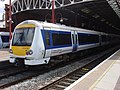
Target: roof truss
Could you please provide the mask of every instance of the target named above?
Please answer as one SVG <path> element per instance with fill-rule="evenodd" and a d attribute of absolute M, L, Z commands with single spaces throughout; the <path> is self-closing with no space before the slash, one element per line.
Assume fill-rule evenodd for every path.
<path fill-rule="evenodd" d="M 52 7 L 51 8 L 52 4 L 52 0 L 15 0 L 12 4 L 12 10 L 13 14 L 16 13 L 23 11 L 37 9 L 51 9 Z M 58 8 L 64 7 L 70 5 L 74 4 L 79 3 L 93 1 L 95 0 L 55 0 L 55 9 Z"/>

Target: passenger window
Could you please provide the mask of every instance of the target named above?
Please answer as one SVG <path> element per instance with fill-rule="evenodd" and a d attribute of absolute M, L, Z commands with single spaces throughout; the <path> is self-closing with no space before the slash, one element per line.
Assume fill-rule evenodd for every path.
<path fill-rule="evenodd" d="M 75 35 L 76 37 L 76 45 L 77 43 L 77 35 Z"/>
<path fill-rule="evenodd" d="M 50 35 L 49 31 L 45 31 L 45 38 L 47 48 L 49 45 L 50 47 Z"/>
<path fill-rule="evenodd" d="M 78 36 L 79 45 L 83 44 L 87 44 L 98 43 L 99 41 L 99 36 L 94 34 L 89 34 L 79 33 Z"/>
<path fill-rule="evenodd" d="M 66 45 L 71 45 L 71 33 L 67 32 L 60 31 L 58 32 L 52 32 L 52 34 L 53 46 Z"/>
<path fill-rule="evenodd" d="M 72 34 L 73 45 L 75 43 L 74 39 L 74 35 Z"/>

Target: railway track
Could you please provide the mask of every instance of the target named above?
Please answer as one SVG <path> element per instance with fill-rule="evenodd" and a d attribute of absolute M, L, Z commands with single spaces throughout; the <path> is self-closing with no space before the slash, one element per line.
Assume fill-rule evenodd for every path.
<path fill-rule="evenodd" d="M 1 70 L 0 71 L 1 75 L 0 73 L 0 79 L 2 79 L 8 77 L 8 76 L 16 74 L 27 70 L 27 68 L 22 67 L 22 68 L 11 66 L 10 65 L 8 69 L 7 67 Z"/>
<path fill-rule="evenodd" d="M 114 51 L 110 50 L 106 53 L 107 52 L 102 53 L 102 55 L 97 55 L 93 56 L 96 58 L 94 59 L 90 62 L 84 66 L 70 73 L 63 77 L 62 77 L 59 79 L 39 89 L 40 90 L 57 90 L 55 89 L 60 90 L 62 90 L 69 86 L 70 85 L 83 76 L 95 67 L 99 64 L 109 56 L 115 52 L 117 50 L 112 50 Z M 112 53 L 107 53 L 110 52 Z M 89 57 L 88 59 L 90 59 Z"/>
<path fill-rule="evenodd" d="M 65 66 L 65 63 L 63 66 L 63 62 L 62 64 L 60 64 L 57 66 L 47 69 L 44 68 L 46 67 L 39 68 L 41 67 L 39 67 L 32 69 L 26 68 L 22 68 L 12 67 L 12 66 L 8 68 L 6 68 L 2 70 L 0 70 L 0 73 L 4 73 L 0 75 L 0 89 L 6 88 L 7 87 L 18 83 L 23 81 L 27 79 L 32 79 L 30 78 L 35 77 L 39 75 L 43 74 L 47 72 L 55 69 L 58 68 Z M 63 77 L 60 79 L 40 89 L 43 90 L 48 90 L 48 88 L 53 88 L 51 87 L 57 88 L 61 89 L 60 90 L 68 86 L 79 78 L 81 77 L 90 70 L 92 70 L 90 69 L 95 67 L 93 66 L 92 68 L 89 62 L 88 64 L 83 67 L 82 67 L 76 71 L 75 70 L 76 74 L 75 73 L 71 73 L 64 77 Z M 113 50 L 113 49 L 106 52 L 110 52 L 112 53 L 110 53 L 109 54 L 105 52 L 100 56 L 100 54 L 95 55 L 87 58 L 85 58 L 89 60 L 88 61 L 94 57 L 95 57 L 97 58 L 90 63 L 93 63 L 96 59 L 100 59 L 97 61 L 100 61 L 101 58 L 104 54 L 107 58 L 110 54 L 112 54 L 113 52 L 110 51 L 114 51 L 117 49 Z M 68 62 L 66 65 L 69 64 Z M 9 72 L 4 72 L 7 71 Z M 101 62 L 97 62 L 99 63 Z"/>
<path fill-rule="evenodd" d="M 14 83 L 14 79 L 16 75 L 20 75 L 19 74 L 27 71 L 27 68 L 20 68 L 12 66 L 9 66 L 9 68 L 5 68 L 1 70 L 0 71 L 1 75 L 0 73 L 0 88 L 3 88 L 10 85 L 9 83 L 11 83 L 11 85 L 13 81 Z M 18 81 L 18 80 L 17 79 L 17 81 Z"/>
<path fill-rule="evenodd" d="M 24 80 L 31 79 L 31 78 L 36 76 L 40 74 L 42 74 L 48 71 L 47 70 L 47 69 L 42 72 L 37 72 L 43 70 L 42 66 L 41 68 L 36 67 L 38 68 L 34 67 L 36 68 L 32 67 L 34 68 L 19 67 L 11 66 L 9 68 L 5 68 L 1 70 L 0 71 L 1 75 L 0 73 L 0 89 L 2 89 L 10 86 L 18 83 L 23 81 Z"/>

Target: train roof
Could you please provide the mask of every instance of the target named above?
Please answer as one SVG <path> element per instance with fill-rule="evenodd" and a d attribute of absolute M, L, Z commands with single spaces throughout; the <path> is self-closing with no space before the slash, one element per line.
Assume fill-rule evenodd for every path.
<path fill-rule="evenodd" d="M 25 21 L 24 21 L 19 24 L 18 25 L 18 26 L 22 24 L 26 24 L 31 23 L 35 24 L 37 26 L 41 26 L 45 28 L 49 28 L 53 29 L 51 28 L 58 30 L 70 30 L 74 31 L 74 30 L 78 31 L 87 32 L 96 33 L 100 33 L 100 32 L 92 30 L 90 30 L 79 28 L 68 26 L 60 24 L 56 24 L 47 22 L 43 22 L 35 20 L 27 20 Z"/>
<path fill-rule="evenodd" d="M 60 24 L 56 24 L 45 22 L 39 22 L 41 23 L 43 27 L 47 28 L 54 28 L 59 29 L 63 30 L 61 29 L 68 30 L 72 30 L 72 31 L 76 30 L 76 31 L 89 32 L 100 33 L 100 32 L 92 30 L 88 30 L 86 29 L 73 27 Z M 52 26 L 53 27 L 51 27 L 51 26 Z"/>
<path fill-rule="evenodd" d="M 35 20 L 26 20 L 17 25 L 18 26 L 22 24 L 26 24 L 30 23 L 35 24 L 38 28 L 38 26 L 42 26 L 41 29 L 42 27 L 47 28 L 59 30 L 68 30 L 75 31 L 73 30 L 78 31 L 85 32 L 96 33 L 100 33 L 104 35 L 105 33 L 107 36 L 107 33 L 97 31 L 84 29 L 82 28 L 73 27 L 60 24 L 56 24 L 47 22 L 43 22 Z"/>

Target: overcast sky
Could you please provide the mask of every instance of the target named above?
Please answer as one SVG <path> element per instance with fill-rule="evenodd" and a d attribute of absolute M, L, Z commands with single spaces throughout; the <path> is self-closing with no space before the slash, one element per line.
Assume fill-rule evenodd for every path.
<path fill-rule="evenodd" d="M 0 21 L 2 18 L 2 14 L 3 16 L 5 4 L 9 4 L 9 0 L 5 0 L 4 2 L 4 0 L 0 0 Z M 12 1 L 13 1 L 14 0 L 12 0 Z"/>

